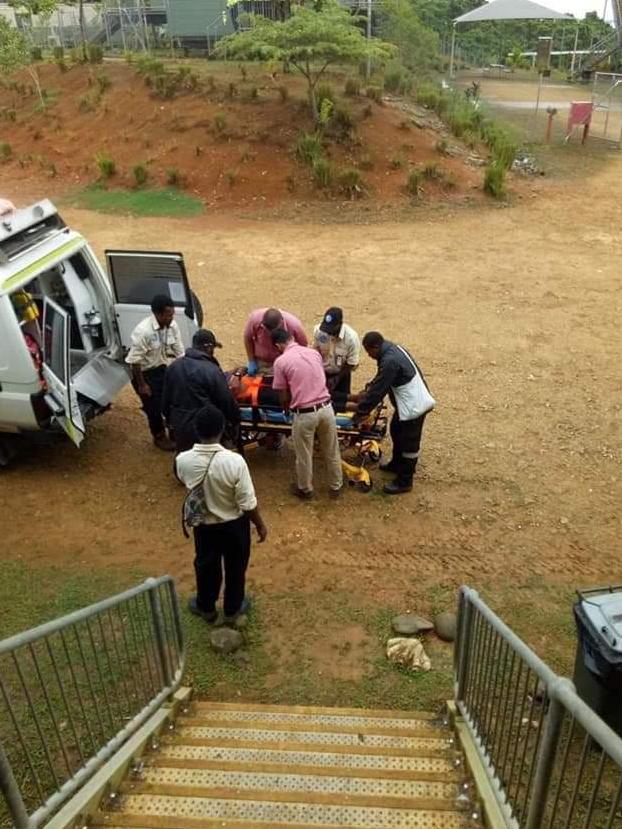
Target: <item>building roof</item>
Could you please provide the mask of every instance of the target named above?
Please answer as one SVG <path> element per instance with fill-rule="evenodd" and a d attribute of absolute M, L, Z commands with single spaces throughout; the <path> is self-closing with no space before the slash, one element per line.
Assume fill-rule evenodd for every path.
<path fill-rule="evenodd" d="M 572 15 L 555 11 L 530 0 L 492 0 L 483 5 L 454 19 L 454 24 L 467 23 L 524 19 L 574 19 Z"/>

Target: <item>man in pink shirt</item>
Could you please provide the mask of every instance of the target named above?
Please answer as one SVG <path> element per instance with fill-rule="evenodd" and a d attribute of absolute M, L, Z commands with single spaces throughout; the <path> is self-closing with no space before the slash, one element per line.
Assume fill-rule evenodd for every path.
<path fill-rule="evenodd" d="M 248 319 L 244 331 L 244 341 L 248 359 L 247 371 L 250 376 L 254 376 L 258 373 L 272 376 L 274 360 L 279 356 L 279 352 L 273 344 L 271 337 L 273 331 L 280 328 L 290 333 L 297 344 L 307 347 L 308 341 L 300 320 L 292 314 L 275 308 L 253 310 Z"/>
<path fill-rule="evenodd" d="M 322 358 L 318 351 L 296 343 L 290 332 L 277 327 L 271 334 L 272 342 L 280 355 L 274 362 L 274 372 L 273 389 L 279 391 L 283 408 L 293 412 L 292 435 L 295 449 L 297 484 L 292 485 L 292 493 L 304 500 L 314 498 L 313 481 L 313 459 L 314 441 L 317 434 L 327 468 L 329 480 L 329 494 L 333 497 L 339 497 L 343 484 L 343 477 L 335 416 L 326 382 Z"/>

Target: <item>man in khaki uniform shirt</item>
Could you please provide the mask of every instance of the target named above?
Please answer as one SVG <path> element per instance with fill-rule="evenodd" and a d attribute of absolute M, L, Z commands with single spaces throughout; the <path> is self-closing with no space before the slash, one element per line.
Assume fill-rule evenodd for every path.
<path fill-rule="evenodd" d="M 314 346 L 319 352 L 322 357 L 328 388 L 337 410 L 344 410 L 348 395 L 351 390 L 351 375 L 360 363 L 361 343 L 359 336 L 355 330 L 343 321 L 343 310 L 338 307 L 331 307 L 326 311 L 320 324 L 316 325 L 314 331 Z"/>
<path fill-rule="evenodd" d="M 174 359 L 183 355 L 184 349 L 179 328 L 174 319 L 174 307 L 172 299 L 165 295 L 158 295 L 153 298 L 151 305 L 152 314 L 137 325 L 131 335 L 132 344 L 125 360 L 132 368 L 132 384 L 142 403 L 142 408 L 146 415 L 155 446 L 166 451 L 174 451 L 175 445 L 167 434 L 162 412 L 162 400 L 164 380 L 167 367 Z"/>

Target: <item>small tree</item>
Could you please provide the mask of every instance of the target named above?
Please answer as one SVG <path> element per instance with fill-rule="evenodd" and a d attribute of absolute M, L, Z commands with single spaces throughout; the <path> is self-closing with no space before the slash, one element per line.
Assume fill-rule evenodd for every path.
<path fill-rule="evenodd" d="M 36 66 L 30 63 L 30 54 L 28 45 L 22 33 L 8 23 L 6 19 L 0 17 L 0 65 L 5 75 L 25 68 L 32 80 L 38 94 L 42 107 L 45 102 Z"/>
<path fill-rule="evenodd" d="M 32 37 L 33 23 L 33 18 L 36 14 L 48 19 L 52 13 L 56 10 L 60 0 L 9 0 L 9 4 L 18 11 L 25 12 L 28 16 Z"/>
<path fill-rule="evenodd" d="M 433 69 L 438 61 L 439 48 L 438 35 L 422 24 L 409 0 L 384 0 L 380 5 L 380 33 L 383 38 L 397 47 L 400 60 L 409 69 L 420 74 L 428 72 Z"/>
<path fill-rule="evenodd" d="M 284 21 L 274 21 L 258 16 L 251 17 L 251 26 L 248 30 L 226 37 L 219 43 L 217 49 L 220 54 L 236 60 L 245 59 L 284 62 L 297 70 L 306 78 L 309 103 L 315 122 L 319 124 L 320 116 L 316 94 L 317 84 L 329 66 L 338 63 L 356 64 L 369 57 L 382 64 L 394 55 L 395 49 L 391 45 L 375 39 L 368 41 L 358 27 L 355 18 L 333 0 L 327 0 L 318 8 L 292 6 L 292 16 Z"/>

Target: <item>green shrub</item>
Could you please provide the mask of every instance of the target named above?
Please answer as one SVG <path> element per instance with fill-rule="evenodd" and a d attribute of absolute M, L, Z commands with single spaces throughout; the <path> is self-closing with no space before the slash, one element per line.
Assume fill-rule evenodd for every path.
<path fill-rule="evenodd" d="M 227 169 L 224 174 L 230 187 L 234 187 L 233 186 L 237 180 L 238 174 L 237 170 L 233 169 Z"/>
<path fill-rule="evenodd" d="M 146 77 L 152 77 L 164 74 L 165 70 L 164 64 L 150 55 L 140 55 L 135 62 L 136 69 L 138 73 Z"/>
<path fill-rule="evenodd" d="M 355 97 L 359 96 L 360 92 L 360 80 L 353 78 L 347 79 L 345 84 L 344 91 L 345 95 L 349 97 Z"/>
<path fill-rule="evenodd" d="M 418 87 L 416 95 L 416 102 L 429 109 L 436 111 L 439 105 L 439 102 L 442 96 L 442 92 L 439 87 L 425 82 Z"/>
<path fill-rule="evenodd" d="M 101 72 L 97 75 L 96 79 L 100 94 L 102 94 L 109 89 L 112 83 L 110 77 L 103 72 Z"/>
<path fill-rule="evenodd" d="M 399 156 L 394 156 L 390 161 L 389 165 L 391 169 L 397 170 L 402 168 L 404 163 L 403 158 Z"/>
<path fill-rule="evenodd" d="M 385 74 L 383 83 L 385 91 L 396 93 L 403 95 L 407 94 L 411 91 L 413 82 L 410 72 L 401 66 L 392 66 Z"/>
<path fill-rule="evenodd" d="M 175 168 L 168 168 L 166 171 L 166 182 L 168 186 L 175 187 L 182 187 L 184 183 L 184 179 L 181 173 Z"/>
<path fill-rule="evenodd" d="M 374 101 L 379 104 L 382 103 L 382 89 L 377 86 L 369 86 L 366 90 L 366 95 L 369 99 Z"/>
<path fill-rule="evenodd" d="M 214 92 L 216 89 L 216 85 L 215 80 L 213 75 L 208 75 L 206 79 L 207 84 L 208 92 Z"/>
<path fill-rule="evenodd" d="M 149 173 L 145 165 L 139 163 L 132 168 L 132 172 L 136 186 L 140 187 L 145 185 L 149 177 Z"/>
<path fill-rule="evenodd" d="M 129 50 L 125 50 L 123 54 L 125 61 L 128 65 L 132 65 L 134 62 L 135 57 L 133 52 Z"/>
<path fill-rule="evenodd" d="M 105 152 L 101 152 L 95 155 L 95 161 L 100 173 L 100 177 L 103 179 L 108 179 L 115 175 L 116 171 L 116 165 L 113 159 Z"/>
<path fill-rule="evenodd" d="M 103 62 L 103 58 L 104 54 L 102 46 L 97 45 L 89 45 L 87 49 L 88 61 L 92 64 L 98 64 Z"/>
<path fill-rule="evenodd" d="M 353 167 L 342 169 L 338 175 L 338 182 L 340 190 L 352 198 L 362 195 L 364 191 L 363 183 L 360 171 Z"/>
<path fill-rule="evenodd" d="M 222 136 L 225 132 L 227 128 L 227 121 L 226 116 L 222 113 L 217 113 L 214 117 L 213 121 L 214 129 L 217 134 Z"/>
<path fill-rule="evenodd" d="M 439 139 L 436 143 L 436 150 L 439 154 L 446 155 L 448 148 L 448 143 L 446 139 Z"/>
<path fill-rule="evenodd" d="M 323 148 L 320 136 L 316 133 L 302 133 L 299 137 L 296 143 L 295 152 L 298 159 L 302 162 L 311 166 L 315 161 L 323 156 Z"/>
<path fill-rule="evenodd" d="M 354 126 L 354 119 L 351 110 L 345 104 L 340 104 L 334 108 L 330 120 L 330 124 L 332 131 L 340 137 L 343 138 L 348 136 Z"/>
<path fill-rule="evenodd" d="M 502 199 L 506 196 L 505 183 L 506 168 L 498 161 L 493 161 L 486 168 L 484 179 L 483 188 L 486 193 L 497 199 Z"/>
<path fill-rule="evenodd" d="M 335 93 L 332 87 L 328 84 L 320 84 L 316 89 L 315 93 L 316 99 L 318 103 L 318 108 L 321 104 L 322 100 L 328 100 L 334 105 L 336 101 Z"/>
<path fill-rule="evenodd" d="M 63 57 L 59 57 L 61 58 L 55 58 L 55 64 L 61 73 L 63 73 L 67 72 L 69 67 Z"/>
<path fill-rule="evenodd" d="M 238 94 L 238 90 L 236 84 L 232 82 L 230 82 L 228 86 L 228 96 L 229 98 L 233 98 Z"/>
<path fill-rule="evenodd" d="M 319 188 L 326 189 L 332 186 L 334 178 L 334 171 L 332 163 L 324 158 L 316 158 L 312 165 L 312 175 L 315 185 Z"/>
<path fill-rule="evenodd" d="M 31 47 L 31 61 L 36 62 L 41 61 L 43 58 L 42 47 Z"/>
<path fill-rule="evenodd" d="M 278 87 L 279 96 L 282 103 L 286 102 L 288 99 L 289 95 L 289 91 L 287 87 L 287 86 L 282 85 Z"/>
<path fill-rule="evenodd" d="M 239 66 L 242 78 L 245 81 L 247 78 L 247 70 L 245 66 L 241 65 Z"/>
<path fill-rule="evenodd" d="M 54 61 L 63 60 L 64 58 L 64 46 L 54 46 L 52 52 Z"/>
<path fill-rule="evenodd" d="M 2 142 L 0 145 L 0 161 L 8 161 L 12 156 L 12 148 L 10 144 L 6 142 Z"/>
<path fill-rule="evenodd" d="M 373 113 L 373 108 L 371 104 L 367 104 L 362 110 L 362 114 L 364 118 L 370 118 Z"/>
<path fill-rule="evenodd" d="M 412 170 L 409 174 L 406 183 L 406 189 L 408 193 L 416 198 L 417 198 L 421 195 L 422 174 L 420 170 Z"/>
<path fill-rule="evenodd" d="M 89 112 L 93 111 L 96 107 L 97 99 L 91 95 L 85 95 L 80 97 L 79 97 L 77 101 L 78 105 L 78 110 L 81 112 Z"/>
<path fill-rule="evenodd" d="M 438 180 L 443 178 L 443 172 L 436 163 L 428 163 L 424 165 L 422 172 L 423 177 L 429 180 Z"/>

